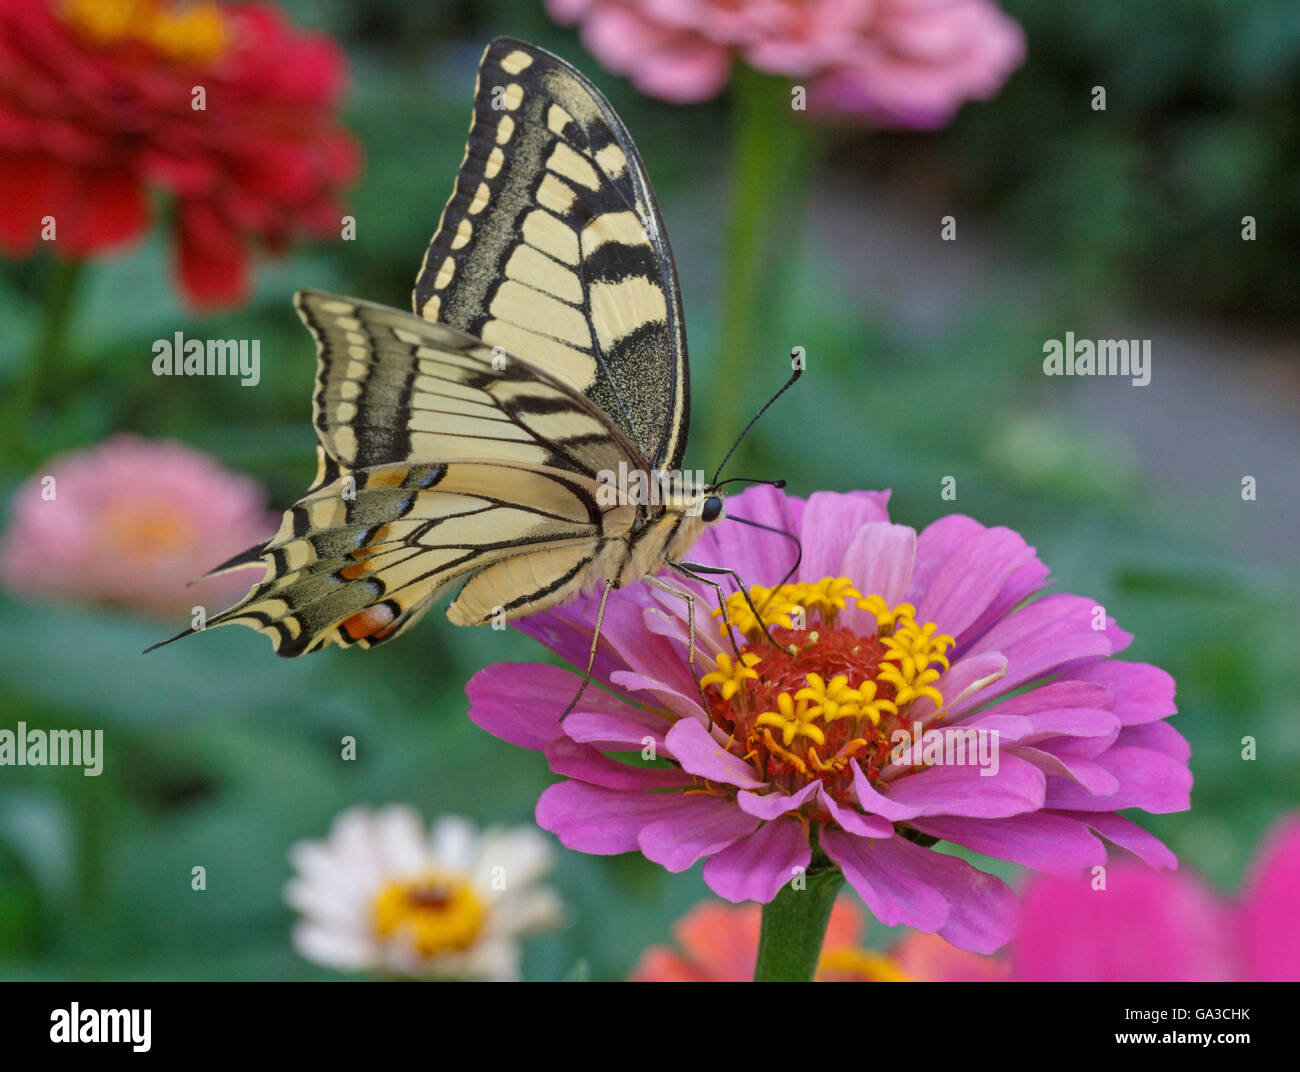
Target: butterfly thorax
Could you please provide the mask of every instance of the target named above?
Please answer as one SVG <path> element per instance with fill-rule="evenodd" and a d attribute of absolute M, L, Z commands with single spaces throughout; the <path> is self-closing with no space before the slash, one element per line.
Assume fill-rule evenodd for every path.
<path fill-rule="evenodd" d="M 627 551 L 617 575 L 609 575 L 621 585 L 634 583 L 654 573 L 667 562 L 680 562 L 698 540 L 707 524 L 701 512 L 705 497 L 699 492 L 666 501 L 626 536 Z"/>

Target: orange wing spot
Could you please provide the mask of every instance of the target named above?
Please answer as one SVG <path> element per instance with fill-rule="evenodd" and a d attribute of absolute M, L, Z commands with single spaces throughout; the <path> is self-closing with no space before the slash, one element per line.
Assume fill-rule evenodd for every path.
<path fill-rule="evenodd" d="M 409 468 L 403 467 L 387 467 L 368 473 L 365 487 L 387 486 L 399 487 L 403 484 L 409 473 Z"/>
<path fill-rule="evenodd" d="M 343 579 L 349 581 L 359 579 L 364 576 L 369 571 L 369 566 L 364 562 L 356 562 L 339 570 L 339 576 Z"/>
<path fill-rule="evenodd" d="M 397 616 L 394 610 L 386 604 L 381 603 L 367 608 L 342 622 L 339 627 L 354 641 L 371 637 L 381 633 L 394 622 Z"/>
<path fill-rule="evenodd" d="M 355 560 L 366 558 L 378 553 L 379 547 L 386 542 L 391 532 L 391 524 L 385 524 L 378 529 L 369 543 L 348 553 L 348 557 Z"/>

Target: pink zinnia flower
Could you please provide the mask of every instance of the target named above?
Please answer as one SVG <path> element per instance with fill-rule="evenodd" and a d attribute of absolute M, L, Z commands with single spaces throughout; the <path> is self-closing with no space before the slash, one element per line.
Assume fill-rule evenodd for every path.
<path fill-rule="evenodd" d="M 0 544 L 0 579 L 8 589 L 30 598 L 116 605 L 158 616 L 188 614 L 192 606 L 223 607 L 246 592 L 252 579 L 238 573 L 188 585 L 222 562 L 273 533 L 279 518 L 265 509 L 263 492 L 253 480 L 227 471 L 211 457 L 179 443 L 119 435 L 101 444 L 54 458 L 15 492 L 7 529 Z"/>
<path fill-rule="evenodd" d="M 568 779 L 544 791 L 536 819 L 570 848 L 605 855 L 637 850 L 675 872 L 702 860 L 705 883 L 726 900 L 766 902 L 816 858 L 837 865 L 879 921 L 938 933 L 960 948 L 991 953 L 1012 936 L 1016 898 L 1001 881 L 931 846 L 940 840 L 1049 873 L 1069 875 L 1106 861 L 1106 841 L 1130 850 L 1153 866 L 1176 866 L 1172 852 L 1118 811 L 1171 812 L 1189 807 L 1188 745 L 1164 719 L 1175 712 L 1173 680 L 1158 667 L 1110 659 L 1132 640 L 1090 598 L 1054 593 L 1020 606 L 1044 586 L 1048 572 L 1019 534 L 952 514 L 917 532 L 887 520 L 887 492 L 817 493 L 807 501 L 760 487 L 732 500 L 739 515 L 801 535 L 804 556 L 793 584 L 778 586 L 791 564 L 791 545 L 777 535 L 722 524 L 707 530 L 691 556 L 700 563 L 732 567 L 744 578 L 765 621 L 759 624 L 738 593 L 728 599 L 740 659 L 707 617 L 696 627 L 703 677 L 697 685 L 686 662 L 687 620 L 682 602 L 643 584 L 618 593 L 607 606 L 595 676 L 618 696 L 591 688 L 563 724 L 558 716 L 578 685 L 576 674 L 558 667 L 500 664 L 482 670 L 468 685 L 473 721 L 516 745 L 544 751 L 553 771 Z M 587 600 L 523 620 L 519 626 L 576 665 L 585 665 L 596 601 Z M 975 762 L 954 745 L 977 739 L 996 762 Z M 953 752 L 932 755 L 933 731 L 955 730 Z M 698 586 L 697 608 L 710 606 L 711 592 Z M 919 731 L 920 755 L 901 749 Z M 635 762 L 635 754 L 667 761 L 667 767 Z M 604 753 L 632 752 L 634 762 L 619 762 Z M 785 650 L 768 643 L 763 623 Z"/>
<path fill-rule="evenodd" d="M 816 981 L 856 982 L 935 981 L 998 981 L 1006 977 L 1006 967 L 1000 960 L 958 950 L 935 935 L 910 934 L 885 954 L 863 949 L 864 916 L 851 900 L 842 897 L 834 903 L 825 935 Z M 677 949 L 655 945 L 644 952 L 630 977 L 633 982 L 746 982 L 752 979 L 757 958 L 761 925 L 761 908 L 755 904 L 731 905 L 720 902 L 701 902 L 672 926 Z"/>
<path fill-rule="evenodd" d="M 1038 981 L 1300 981 L 1300 928 L 1294 908 L 1300 897 L 1300 815 L 1293 815 L 1276 830 L 1256 859 L 1241 899 L 1230 903 L 1191 874 L 1157 874 L 1132 865 L 1110 869 L 1104 889 L 1094 889 L 1090 880 L 1038 877 L 1025 889 L 1019 932 L 1011 953 L 1015 979 Z"/>
<path fill-rule="evenodd" d="M 1025 43 L 1022 28 L 989 0 L 611 0 L 548 0 L 548 10 L 560 23 L 580 23 L 583 42 L 610 71 L 628 77 L 643 93 L 676 103 L 705 100 L 718 94 L 728 82 L 733 61 L 740 59 L 759 70 L 808 82 L 810 109 L 865 118 L 882 125 L 929 128 L 944 125 L 966 100 L 990 98 L 1024 59 Z"/>

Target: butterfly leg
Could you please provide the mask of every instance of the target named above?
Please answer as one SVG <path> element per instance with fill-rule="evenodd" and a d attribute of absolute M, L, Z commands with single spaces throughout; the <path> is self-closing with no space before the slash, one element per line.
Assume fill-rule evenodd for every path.
<path fill-rule="evenodd" d="M 675 562 L 668 562 L 669 567 L 679 574 L 689 579 L 708 586 L 715 591 L 726 636 L 732 647 L 735 658 L 739 662 L 741 658 L 741 654 L 737 645 L 725 601 L 725 594 L 718 583 L 700 575 L 679 563 Z"/>
<path fill-rule="evenodd" d="M 652 574 L 647 579 L 651 585 L 686 602 L 688 607 L 688 664 L 701 704 L 709 720 L 709 729 L 713 728 L 709 705 L 700 684 L 696 660 L 695 597 L 690 593 L 672 586 Z"/>
<path fill-rule="evenodd" d="M 717 574 L 730 576 L 738 586 L 738 590 L 743 594 L 750 610 L 762 626 L 763 631 L 769 642 L 789 656 L 794 657 L 795 652 L 779 643 L 772 635 L 769 627 L 753 602 L 748 587 L 733 569 L 685 562 L 676 564 L 686 571 L 698 574 Z M 695 579 L 708 583 L 702 576 Z"/>
<path fill-rule="evenodd" d="M 614 580 L 606 580 L 602 593 L 592 637 L 587 664 L 582 680 L 576 694 L 559 717 L 561 722 L 572 712 L 584 693 L 591 679 L 607 600 L 610 591 L 618 585 Z"/>

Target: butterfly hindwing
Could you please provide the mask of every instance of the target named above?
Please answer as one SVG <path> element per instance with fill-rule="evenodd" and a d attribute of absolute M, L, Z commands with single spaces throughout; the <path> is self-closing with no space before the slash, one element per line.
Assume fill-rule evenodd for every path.
<path fill-rule="evenodd" d="M 681 467 L 689 418 L 689 376 L 680 297 L 673 259 L 644 165 L 623 124 L 600 92 L 568 63 L 533 45 L 500 37 L 489 45 L 481 61 L 466 156 L 416 282 L 413 300 L 415 312 L 522 355 L 581 390 L 622 429 L 649 465 L 668 470 Z"/>
<path fill-rule="evenodd" d="M 597 506 L 595 482 L 565 471 L 474 462 L 444 464 L 386 465 L 354 470 L 307 495 L 285 513 L 279 532 L 261 549 L 266 575 L 239 604 L 209 620 L 208 626 L 242 623 L 270 636 L 278 654 L 289 656 L 314 651 L 332 643 L 370 647 L 390 639 L 420 617 L 440 594 L 509 560 L 519 578 L 533 577 L 533 586 L 512 590 L 510 597 L 485 604 L 477 596 L 448 614 L 464 625 L 490 619 L 495 611 L 511 619 L 567 597 L 609 536 L 617 538 L 632 522 L 627 508 L 603 511 Z M 567 564 L 563 571 L 553 568 L 558 556 Z"/>
<path fill-rule="evenodd" d="M 241 623 L 268 634 L 280 655 L 299 655 L 334 643 L 369 647 L 392 638 L 417 619 L 443 593 L 464 583 L 466 599 L 453 601 L 447 614 L 459 624 L 476 624 L 501 612 L 508 620 L 548 607 L 579 590 L 607 540 L 624 537 L 637 520 L 635 507 L 599 505 L 599 474 L 636 463 L 636 449 L 591 400 L 546 371 L 448 327 L 381 305 L 315 291 L 301 291 L 294 301 L 319 346 L 313 421 L 320 441 L 318 473 L 305 497 L 287 511 L 273 539 L 223 565 L 222 570 L 262 564 L 265 577 L 237 605 L 207 621 L 209 626 Z M 518 559 L 505 573 L 493 568 Z"/>

